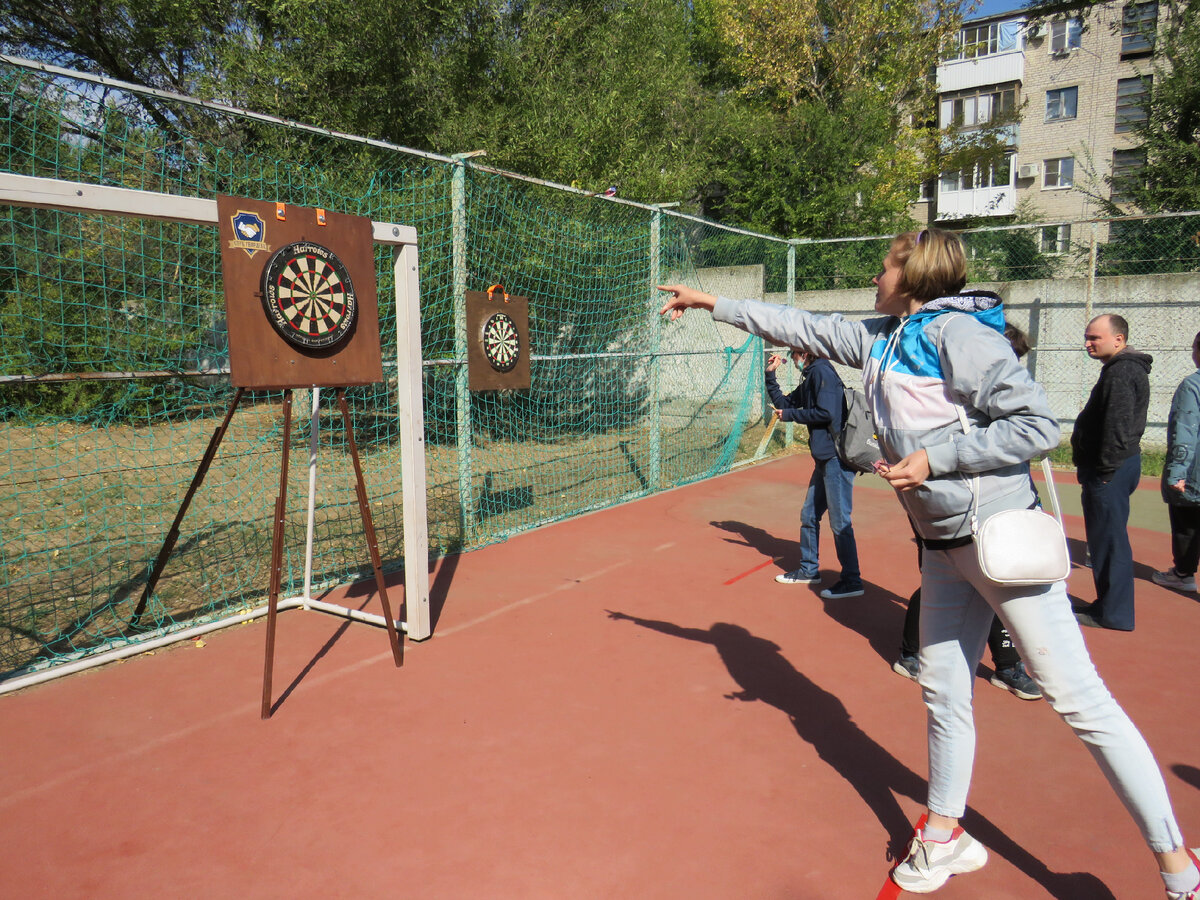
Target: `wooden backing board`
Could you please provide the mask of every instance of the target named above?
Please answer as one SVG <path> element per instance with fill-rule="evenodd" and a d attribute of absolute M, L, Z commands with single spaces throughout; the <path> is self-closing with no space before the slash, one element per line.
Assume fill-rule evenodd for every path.
<path fill-rule="evenodd" d="M 220 195 L 216 196 L 230 353 L 231 380 L 234 386 L 255 389 L 279 389 L 318 386 L 341 387 L 378 383 L 383 380 L 374 261 L 373 228 L 369 218 L 298 206 Z M 355 326 L 342 341 L 327 349 L 311 349 L 294 346 L 276 331 L 264 306 L 262 277 L 274 252 L 295 242 L 308 242 L 331 251 L 345 268 L 352 282 L 357 306 Z"/>
<path fill-rule="evenodd" d="M 466 291 L 465 295 L 468 355 L 468 386 L 471 391 L 528 389 L 531 385 L 530 364 L 530 347 L 528 321 L 528 298 L 508 295 L 501 292 Z M 513 367 L 506 371 L 492 364 L 485 349 L 484 330 L 491 318 L 498 313 L 504 315 L 516 353 Z"/>

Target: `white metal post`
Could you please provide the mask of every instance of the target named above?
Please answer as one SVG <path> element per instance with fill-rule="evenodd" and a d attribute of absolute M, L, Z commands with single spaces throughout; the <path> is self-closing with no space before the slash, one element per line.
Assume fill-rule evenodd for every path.
<path fill-rule="evenodd" d="M 319 411 L 320 389 L 314 386 L 311 390 L 310 425 L 310 443 L 306 540 L 304 577 L 302 599 L 307 604 L 311 599 L 313 551 L 315 536 L 315 509 L 319 436 Z"/>
<path fill-rule="evenodd" d="M 418 254 L 416 243 L 400 245 L 394 259 L 395 300 L 396 304 L 398 402 L 402 459 L 405 595 L 407 635 L 410 639 L 423 640 L 431 636 L 429 585 L 429 551 L 426 492 L 427 488 L 426 472 L 419 292 Z"/>

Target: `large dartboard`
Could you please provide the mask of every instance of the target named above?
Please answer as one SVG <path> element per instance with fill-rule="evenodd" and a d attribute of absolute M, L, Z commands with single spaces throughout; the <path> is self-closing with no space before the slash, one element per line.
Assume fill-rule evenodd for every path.
<path fill-rule="evenodd" d="M 353 330 L 358 310 L 354 287 L 346 267 L 332 250 L 313 242 L 302 241 L 286 245 L 274 253 L 263 270 L 262 296 L 264 308 L 273 327 L 290 344 L 303 349 L 331 349 L 343 342 Z"/>

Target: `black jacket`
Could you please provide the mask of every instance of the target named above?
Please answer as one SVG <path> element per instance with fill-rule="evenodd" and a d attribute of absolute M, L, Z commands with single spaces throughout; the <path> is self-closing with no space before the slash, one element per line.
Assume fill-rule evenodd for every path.
<path fill-rule="evenodd" d="M 814 459 L 826 461 L 833 458 L 836 454 L 830 429 L 839 430 L 842 425 L 844 394 L 843 384 L 829 360 L 817 359 L 810 365 L 805 367 L 801 383 L 789 394 L 785 396 L 779 386 L 774 372 L 766 372 L 766 389 L 773 405 L 780 410 L 780 421 L 796 422 L 808 425 L 810 451 Z"/>
<path fill-rule="evenodd" d="M 1071 439 L 1073 462 L 1078 469 L 1094 471 L 1102 480 L 1107 480 L 1124 461 L 1140 452 L 1140 443 L 1146 424 L 1150 388 L 1148 380 L 1153 358 L 1149 355 L 1127 347 L 1106 362 L 1085 406 L 1077 417 Z"/>

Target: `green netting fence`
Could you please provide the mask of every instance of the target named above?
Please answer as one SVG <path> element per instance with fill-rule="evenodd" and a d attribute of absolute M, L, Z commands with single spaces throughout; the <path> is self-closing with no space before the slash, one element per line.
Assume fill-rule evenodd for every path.
<path fill-rule="evenodd" d="M 667 326 L 655 283 L 682 280 L 714 293 L 775 299 L 862 316 L 870 311 L 871 281 L 888 240 L 787 241 L 730 228 L 665 209 L 589 195 L 460 160 L 423 154 L 4 59 L 0 64 L 0 172 L 198 197 L 221 193 L 337 210 L 415 227 L 419 236 L 428 519 L 432 555 L 475 548 L 528 529 L 723 472 L 755 455 L 764 432 L 761 342 L 697 314 Z M 140 623 L 131 621 L 156 556 L 212 433 L 232 400 L 219 247 L 213 227 L 0 205 L 0 681 L 260 606 L 269 582 L 271 510 L 278 484 L 282 430 L 280 393 L 254 391 L 242 405 L 181 528 L 180 538 Z M 1168 218 L 1111 224 L 1062 223 L 968 233 L 976 277 L 1017 283 L 1196 271 L 1195 220 Z M 430 562 L 403 559 L 402 496 L 390 249 L 376 248 L 386 381 L 348 392 L 385 571 Z M 526 392 L 468 392 L 461 295 L 497 283 L 530 301 L 532 388 Z M 341 416 L 322 396 L 313 582 L 318 588 L 370 577 Z M 304 580 L 308 449 L 301 422 L 290 462 L 283 591 L 294 595 Z M 1033 297 L 1013 304 L 1021 324 L 1041 323 L 1043 361 L 1058 343 L 1078 349 L 1073 319 L 1053 317 L 1049 300 Z M 1063 302 L 1075 318 L 1091 301 Z M 1180 291 L 1177 303 L 1194 305 L 1194 292 Z"/>
<path fill-rule="evenodd" d="M 661 323 L 655 282 L 669 278 L 704 284 L 706 267 L 759 295 L 766 260 L 777 273 L 785 267 L 787 243 L 435 157 L 156 97 L 151 117 L 139 92 L 18 65 L 0 65 L 2 172 L 189 196 L 237 195 L 333 209 L 414 226 L 419 234 L 428 513 L 434 555 L 477 547 L 530 528 L 728 470 L 761 431 L 760 342 L 720 333 L 711 322 L 682 333 Z M 0 670 L 8 678 L 261 605 L 269 580 L 271 510 L 278 483 L 282 426 L 280 393 L 261 391 L 244 400 L 180 529 L 180 537 L 140 623 L 131 620 L 158 552 L 209 439 L 231 401 L 219 248 L 213 228 L 129 217 L 0 206 L 0 429 L 1 537 Z M 381 246 L 376 256 L 387 381 L 348 392 L 385 571 L 403 568 L 402 484 L 396 400 L 391 255 Z M 461 292 L 498 283 L 530 300 L 532 390 L 470 394 L 467 390 Z M 330 398 L 322 397 L 313 582 L 319 587 L 370 577 L 343 427 Z M 284 593 L 295 593 L 303 580 L 308 449 L 302 434 L 294 440 L 285 537 Z"/>

